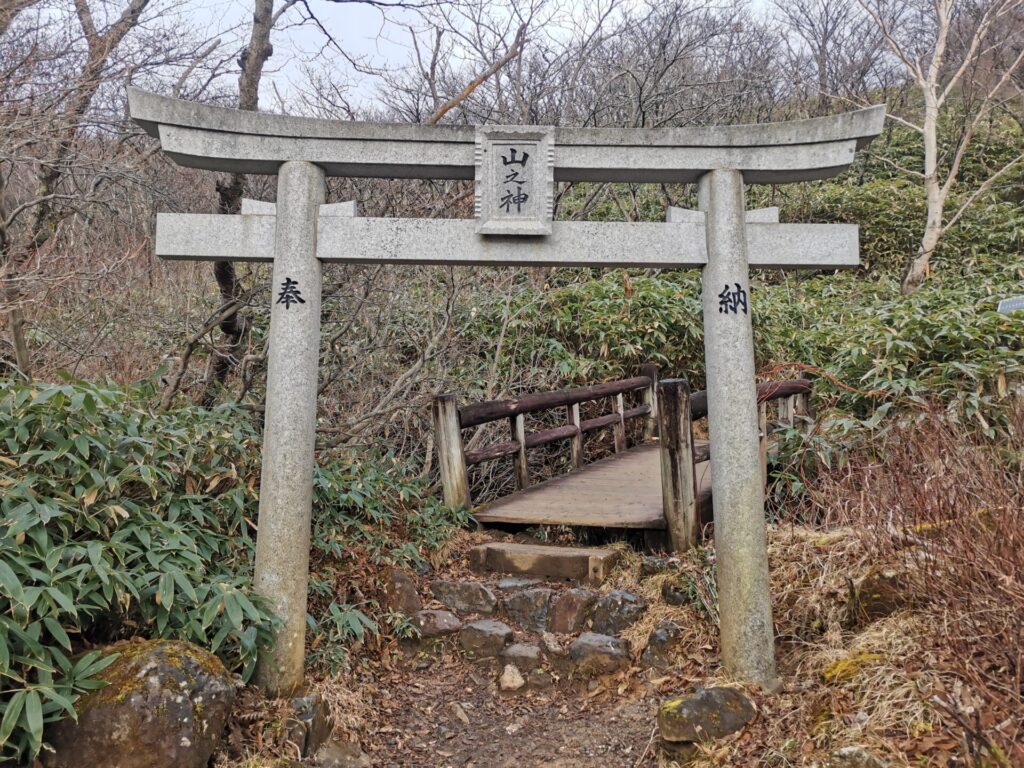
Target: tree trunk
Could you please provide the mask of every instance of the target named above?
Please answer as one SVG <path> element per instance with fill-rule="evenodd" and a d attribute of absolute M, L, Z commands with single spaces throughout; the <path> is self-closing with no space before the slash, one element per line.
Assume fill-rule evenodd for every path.
<path fill-rule="evenodd" d="M 903 279 L 901 289 L 904 295 L 911 294 L 921 287 L 929 275 L 930 260 L 937 247 L 944 232 L 943 223 L 946 194 L 939 182 L 938 175 L 938 122 L 939 112 L 935 97 L 925 91 L 925 117 L 923 127 L 923 133 L 925 156 L 924 170 L 926 197 L 926 221 L 925 228 L 917 254 L 908 266 Z"/>
<path fill-rule="evenodd" d="M 908 266 L 902 281 L 901 292 L 905 295 L 915 292 L 923 286 L 930 273 L 930 260 L 941 238 L 943 231 L 941 225 L 933 226 L 930 216 L 918 253 Z"/>
<path fill-rule="evenodd" d="M 239 110 L 254 111 L 258 110 L 259 86 L 263 69 L 273 50 L 269 40 L 273 22 L 273 0 L 255 0 L 253 23 L 249 42 L 239 59 L 241 70 L 239 81 Z M 213 359 L 200 401 L 203 406 L 210 407 L 216 402 L 217 392 L 241 357 L 247 324 L 243 315 L 236 311 L 223 318 L 219 326 L 225 340 Z M 245 177 L 241 174 L 231 174 L 226 181 L 217 183 L 218 203 L 217 212 L 224 214 L 239 214 L 245 186 Z M 237 299 L 243 290 L 232 261 L 218 261 L 213 264 L 214 277 L 223 303 L 227 304 Z"/>

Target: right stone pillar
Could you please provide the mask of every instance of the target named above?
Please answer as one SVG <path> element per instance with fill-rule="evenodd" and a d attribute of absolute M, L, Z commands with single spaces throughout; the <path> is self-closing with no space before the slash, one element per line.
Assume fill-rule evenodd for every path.
<path fill-rule="evenodd" d="M 705 214 L 708 261 L 702 276 L 702 288 L 714 520 L 722 663 L 727 673 L 738 679 L 771 688 L 775 686 L 774 634 L 770 599 L 764 495 L 759 455 L 759 435 L 753 340 L 749 295 L 749 280 L 743 178 L 738 170 L 714 170 L 701 177 L 698 191 L 699 207 Z"/>

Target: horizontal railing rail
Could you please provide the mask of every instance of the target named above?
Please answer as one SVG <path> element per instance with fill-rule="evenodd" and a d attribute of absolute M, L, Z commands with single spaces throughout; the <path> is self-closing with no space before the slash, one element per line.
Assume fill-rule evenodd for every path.
<path fill-rule="evenodd" d="M 517 415 L 535 412 L 592 401 L 652 387 L 652 380 L 650 376 L 639 376 L 633 378 L 576 388 L 529 394 L 518 398 L 488 401 L 459 408 L 460 425 L 463 429 Z M 633 414 L 633 416 L 646 415 L 649 411 Z"/>

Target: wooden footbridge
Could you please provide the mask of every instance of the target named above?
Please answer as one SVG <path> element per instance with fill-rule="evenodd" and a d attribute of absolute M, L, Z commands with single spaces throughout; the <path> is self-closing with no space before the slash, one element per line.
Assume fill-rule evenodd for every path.
<path fill-rule="evenodd" d="M 656 365 L 646 365 L 637 377 L 585 387 L 530 394 L 518 398 L 458 406 L 454 395 L 438 395 L 434 407 L 435 430 L 446 502 L 451 505 L 472 507 L 468 467 L 511 456 L 519 490 L 500 499 L 473 508 L 474 517 L 480 524 L 562 525 L 645 530 L 656 541 L 658 531 L 666 531 L 672 548 L 680 551 L 696 543 L 704 526 L 713 521 L 711 482 L 712 447 L 706 441 L 694 439 L 693 424 L 707 416 L 707 393 L 691 393 L 684 379 L 659 380 Z M 763 477 L 767 472 L 768 437 L 773 428 L 800 424 L 808 414 L 809 379 L 766 382 L 757 386 L 760 424 L 760 443 Z M 526 451 L 558 441 L 569 441 L 571 472 L 535 484 L 531 482 Z M 476 448 L 472 435 L 467 442 L 463 436 L 487 423 L 508 420 L 511 439 Z M 611 429 L 614 454 L 590 463 L 585 462 L 584 439 L 589 433 Z M 565 411 L 564 423 L 531 432 L 526 431 L 526 416 L 545 425 L 560 421 L 552 412 Z M 777 406 L 777 419 L 769 421 L 769 403 Z M 627 445 L 631 435 L 636 445 Z"/>

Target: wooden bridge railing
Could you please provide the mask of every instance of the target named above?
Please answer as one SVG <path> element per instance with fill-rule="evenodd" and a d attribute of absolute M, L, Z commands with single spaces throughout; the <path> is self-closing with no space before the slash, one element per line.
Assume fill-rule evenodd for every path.
<path fill-rule="evenodd" d="M 695 465 L 711 458 L 708 444 L 694 445 L 692 422 L 707 415 L 707 394 L 703 391 L 692 393 L 685 379 L 658 380 L 658 366 L 648 363 L 637 377 L 584 387 L 530 394 L 515 399 L 488 401 L 459 408 L 454 393 L 435 396 L 433 411 L 436 443 L 445 502 L 451 506 L 472 507 L 467 467 L 506 456 L 513 457 L 518 489 L 530 486 L 526 450 L 569 438 L 573 468 L 583 465 L 583 436 L 590 431 L 612 427 L 616 453 L 626 449 L 626 421 L 645 417 L 644 440 L 660 435 L 663 509 L 670 541 L 674 550 L 683 552 L 698 540 L 701 525 Z M 762 474 L 767 480 L 767 436 L 772 425 L 796 426 L 798 417 L 808 416 L 808 396 L 813 389 L 810 380 L 805 378 L 757 384 Z M 511 440 L 472 450 L 465 450 L 461 430 L 508 418 Z M 525 430 L 524 414 L 566 407 L 567 424 L 527 434 Z M 580 417 L 580 403 L 611 399 L 611 412 L 584 421 Z M 626 410 L 623 395 L 641 390 L 643 404 Z M 767 418 L 767 402 L 780 400 L 778 421 L 770 425 Z"/>

